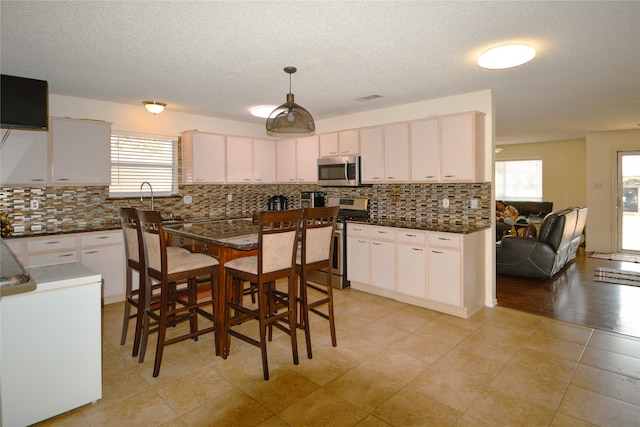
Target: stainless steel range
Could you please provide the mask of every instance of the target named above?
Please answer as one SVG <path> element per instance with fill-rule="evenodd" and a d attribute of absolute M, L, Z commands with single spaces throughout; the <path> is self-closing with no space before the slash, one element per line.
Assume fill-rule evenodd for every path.
<path fill-rule="evenodd" d="M 339 289 L 349 286 L 347 279 L 346 269 L 347 265 L 346 260 L 346 230 L 345 223 L 349 220 L 367 220 L 369 217 L 369 200 L 365 198 L 348 198 L 328 197 L 327 206 L 340 206 L 334 237 L 334 245 L 332 269 L 332 286 Z M 316 271 L 309 275 L 309 280 L 314 281 L 322 282 L 326 280 L 324 275 Z"/>

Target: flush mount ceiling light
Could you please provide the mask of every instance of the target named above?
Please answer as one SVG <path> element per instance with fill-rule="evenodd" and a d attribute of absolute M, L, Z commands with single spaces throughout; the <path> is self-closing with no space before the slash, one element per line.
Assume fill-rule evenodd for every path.
<path fill-rule="evenodd" d="M 268 118 L 270 114 L 277 106 L 273 105 L 263 105 L 261 106 L 253 107 L 250 111 L 253 116 L 263 118 Z"/>
<path fill-rule="evenodd" d="M 536 53 L 532 47 L 524 44 L 507 44 L 492 48 L 482 53 L 478 59 L 478 65 L 484 68 L 491 69 L 503 69 L 515 67 L 531 61 L 535 57 Z"/>
<path fill-rule="evenodd" d="M 165 103 L 153 101 L 144 101 L 143 103 L 146 109 L 150 112 L 154 114 L 158 114 L 162 112 L 165 108 L 167 104 Z"/>
<path fill-rule="evenodd" d="M 290 86 L 290 90 L 286 97 L 286 102 L 273 110 L 269 116 L 266 123 L 266 131 L 269 136 L 274 136 L 289 137 L 311 135 L 315 134 L 315 123 L 310 113 L 305 109 L 294 102 L 294 96 L 291 92 L 291 75 L 298 70 L 294 67 L 284 67 L 284 71 L 289 74 Z"/>

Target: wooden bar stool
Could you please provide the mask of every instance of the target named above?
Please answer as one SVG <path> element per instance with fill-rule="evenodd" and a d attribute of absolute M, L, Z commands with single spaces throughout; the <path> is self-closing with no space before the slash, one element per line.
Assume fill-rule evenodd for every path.
<path fill-rule="evenodd" d="M 225 264 L 227 280 L 226 291 L 225 325 L 224 330 L 227 335 L 224 341 L 223 358 L 228 357 L 231 335 L 261 349 L 264 379 L 268 381 L 269 377 L 266 342 L 267 338 L 267 329 L 275 326 L 290 336 L 294 364 L 298 364 L 298 355 L 296 334 L 297 320 L 295 269 L 295 258 L 303 211 L 299 210 L 261 212 L 259 216 L 258 255 L 239 258 L 229 261 Z M 251 320 L 257 320 L 259 329 L 259 339 L 256 340 L 232 328 Z M 243 282 L 249 282 L 257 288 L 257 307 L 244 305 Z M 287 279 L 287 291 L 277 290 L 275 284 L 278 279 Z"/>
<path fill-rule="evenodd" d="M 299 277 L 300 290 L 299 294 L 300 304 L 300 320 L 299 327 L 305 331 L 305 336 L 308 358 L 312 359 L 312 353 L 310 331 L 309 312 L 313 313 L 329 321 L 332 345 L 337 347 L 334 313 L 332 284 L 331 282 L 335 225 L 338 214 L 339 206 L 333 207 L 309 208 L 304 209 L 301 245 L 296 258 L 296 267 Z M 309 282 L 308 277 L 309 273 L 315 270 L 323 270 L 324 282 Z M 309 295 L 311 289 L 313 295 L 321 295 L 310 300 Z M 326 305 L 326 312 L 319 310 L 319 307 Z"/>
<path fill-rule="evenodd" d="M 168 250 L 167 239 L 162 227 L 162 220 L 159 211 L 137 210 L 145 252 L 146 274 L 145 294 L 144 298 L 147 303 L 145 308 L 142 337 L 140 348 L 140 362 L 144 357 L 150 325 L 153 320 L 157 324 L 158 336 L 153 375 L 158 376 L 165 346 L 189 339 L 197 340 L 198 336 L 211 332 L 218 333 L 219 327 L 214 298 L 217 281 L 218 261 L 208 255 L 190 252 L 186 250 L 174 251 Z M 207 276 L 211 278 L 211 297 L 199 300 L 197 290 L 198 278 Z M 166 339 L 167 328 L 187 319 L 190 324 L 189 332 Z M 152 281 L 159 283 L 159 298 L 157 308 L 151 303 Z M 213 322 L 209 327 L 198 328 L 198 314 Z M 220 354 L 215 337 L 215 353 Z M 205 310 L 209 306 L 210 311 Z"/>

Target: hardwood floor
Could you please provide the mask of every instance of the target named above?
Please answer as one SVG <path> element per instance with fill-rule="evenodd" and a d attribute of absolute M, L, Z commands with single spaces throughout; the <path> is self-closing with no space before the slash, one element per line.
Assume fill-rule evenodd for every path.
<path fill-rule="evenodd" d="M 581 247 L 576 258 L 555 276 L 545 281 L 525 279 L 498 275 L 496 281 L 498 305 L 526 312 L 539 314 L 554 319 L 633 336 L 640 337 L 640 287 L 605 283 L 593 281 L 596 267 L 605 267 L 640 271 L 640 264 L 591 258 Z"/>

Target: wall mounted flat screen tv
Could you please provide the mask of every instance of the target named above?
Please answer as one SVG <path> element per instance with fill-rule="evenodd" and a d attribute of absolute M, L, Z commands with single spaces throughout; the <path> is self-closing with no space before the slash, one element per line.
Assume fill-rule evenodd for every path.
<path fill-rule="evenodd" d="M 2 74 L 0 84 L 0 94 L 1 102 L 0 109 L 1 123 L 0 127 L 4 128 L 36 130 L 48 130 L 48 82 L 46 81 L 13 76 Z"/>

